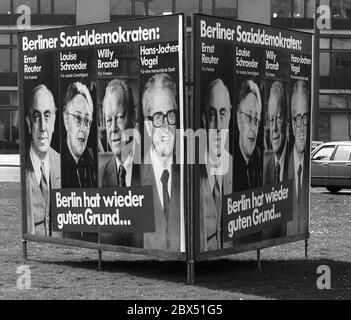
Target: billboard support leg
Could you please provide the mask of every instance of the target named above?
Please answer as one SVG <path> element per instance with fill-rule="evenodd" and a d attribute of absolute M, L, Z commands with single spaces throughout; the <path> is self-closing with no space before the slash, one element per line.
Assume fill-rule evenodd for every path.
<path fill-rule="evenodd" d="M 189 285 L 194 284 L 194 260 L 187 260 L 187 284 Z"/>
<path fill-rule="evenodd" d="M 257 250 L 257 267 L 258 271 L 261 271 L 261 263 L 260 250 Z"/>
<path fill-rule="evenodd" d="M 27 240 L 22 240 L 23 255 L 23 259 L 26 261 L 28 260 L 27 249 Z"/>
<path fill-rule="evenodd" d="M 98 271 L 101 271 L 102 269 L 102 251 L 100 250 L 98 250 Z"/>
<path fill-rule="evenodd" d="M 305 258 L 308 259 L 308 239 L 305 239 Z"/>

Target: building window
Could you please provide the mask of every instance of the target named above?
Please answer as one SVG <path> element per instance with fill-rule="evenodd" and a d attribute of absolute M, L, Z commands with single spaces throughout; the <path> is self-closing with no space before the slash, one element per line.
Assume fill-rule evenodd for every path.
<path fill-rule="evenodd" d="M 13 0 L 13 3 L 14 13 L 16 13 L 16 9 L 21 5 L 25 5 L 29 7 L 31 12 L 31 14 L 37 14 L 38 12 L 38 0 Z"/>
<path fill-rule="evenodd" d="M 213 11 L 213 0 L 200 0 L 201 6 L 201 13 L 206 14 L 207 14 L 211 15 Z"/>
<path fill-rule="evenodd" d="M 199 12 L 199 0 L 194 1 L 184 0 L 177 0 L 176 3 L 176 12 L 182 12 L 187 15 L 192 15 L 190 14 L 195 13 Z"/>
<path fill-rule="evenodd" d="M 110 0 L 110 11 L 111 21 L 115 21 L 129 16 L 130 18 L 132 15 L 132 1 L 130 0 Z"/>
<path fill-rule="evenodd" d="M 0 49 L 0 58 L 1 56 L 0 63 L 0 73 L 9 73 L 12 71 L 10 70 L 11 64 L 11 49 L 5 48 L 4 49 Z"/>
<path fill-rule="evenodd" d="M 304 10 L 305 2 L 306 1 L 300 0 L 294 0 L 293 3 L 293 17 L 296 18 L 300 18 L 298 19 L 304 18 L 305 14 Z"/>
<path fill-rule="evenodd" d="M 0 34 L 0 45 L 10 45 L 11 43 L 11 41 L 10 34 Z"/>
<path fill-rule="evenodd" d="M 40 13 L 43 14 L 51 14 L 51 9 L 52 11 L 51 4 L 51 0 L 40 0 Z"/>
<path fill-rule="evenodd" d="M 11 22 L 11 9 L 10 0 L 1 0 L 0 3 L 0 25 L 9 25 Z"/>
<path fill-rule="evenodd" d="M 292 15 L 291 1 L 281 0 L 271 0 L 271 24 L 275 26 L 291 27 L 292 23 L 292 18 L 291 13 Z"/>
<path fill-rule="evenodd" d="M 238 1 L 236 0 L 217 0 L 215 3 L 215 9 L 213 14 L 217 16 L 228 17 L 233 18 L 237 18 L 237 9 Z"/>
<path fill-rule="evenodd" d="M 149 13 L 149 15 L 160 15 L 171 14 L 172 12 L 172 0 L 154 0 L 149 3 L 149 9 L 148 7 Z"/>
<path fill-rule="evenodd" d="M 135 15 L 138 16 L 143 16 L 148 15 L 149 0 L 135 0 Z"/>
<path fill-rule="evenodd" d="M 54 24 L 57 25 L 75 25 L 76 23 L 76 1 L 74 0 L 63 0 L 57 1 L 58 0 L 54 1 Z"/>
<path fill-rule="evenodd" d="M 332 24 L 332 28 L 335 29 L 349 29 L 351 26 L 351 0 L 331 0 L 331 6 Z"/>
<path fill-rule="evenodd" d="M 329 76 L 330 74 L 330 53 L 328 52 L 320 52 L 320 60 L 319 62 L 320 66 L 319 70 L 320 74 L 320 76 Z"/>

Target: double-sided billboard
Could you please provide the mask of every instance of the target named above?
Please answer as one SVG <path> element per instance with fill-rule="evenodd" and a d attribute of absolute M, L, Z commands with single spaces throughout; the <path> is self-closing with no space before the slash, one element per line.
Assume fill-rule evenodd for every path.
<path fill-rule="evenodd" d="M 209 252 L 230 252 L 246 245 L 257 244 L 257 249 L 266 240 L 307 238 L 309 229 L 309 177 L 311 98 L 312 35 L 305 33 L 262 25 L 203 15 L 194 15 L 194 130 L 203 130 L 198 156 L 200 163 L 196 168 L 194 187 L 196 200 L 194 213 L 195 251 L 197 255 Z"/>
<path fill-rule="evenodd" d="M 21 155 L 23 203 L 23 234 L 32 239 L 36 237 L 50 237 L 86 241 L 95 243 L 176 252 L 185 251 L 184 216 L 183 166 L 176 160 L 175 149 L 182 153 L 182 142 L 177 140 L 177 129 L 182 129 L 184 120 L 183 83 L 183 15 L 172 16 L 24 32 L 19 34 L 19 79 L 22 120 Z"/>

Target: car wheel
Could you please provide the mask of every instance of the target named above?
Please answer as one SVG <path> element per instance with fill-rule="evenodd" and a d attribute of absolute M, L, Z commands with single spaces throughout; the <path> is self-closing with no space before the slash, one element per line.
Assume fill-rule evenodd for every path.
<path fill-rule="evenodd" d="M 334 194 L 338 193 L 341 189 L 342 188 L 336 187 L 327 187 L 327 190 Z"/>

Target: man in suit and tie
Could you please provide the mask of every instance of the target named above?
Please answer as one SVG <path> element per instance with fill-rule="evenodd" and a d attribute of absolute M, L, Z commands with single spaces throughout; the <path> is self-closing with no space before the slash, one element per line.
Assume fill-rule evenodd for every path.
<path fill-rule="evenodd" d="M 270 139 L 272 146 L 273 152 L 264 154 L 264 168 L 263 181 L 264 185 L 278 183 L 288 179 L 288 165 L 289 155 L 287 135 L 288 113 L 285 90 L 283 84 L 279 81 L 275 81 L 270 88 L 270 93 L 268 101 L 268 116 L 270 127 Z M 268 239 L 287 235 L 286 234 L 286 223 L 263 230 L 263 239 Z"/>
<path fill-rule="evenodd" d="M 299 80 L 294 84 L 291 100 L 291 108 L 292 126 L 294 138 L 294 146 L 289 159 L 289 179 L 293 179 L 293 219 L 287 223 L 287 236 L 308 233 L 308 222 L 309 186 L 309 181 L 308 177 L 309 169 L 309 149 L 307 143 L 307 138 L 309 122 L 309 91 L 304 80 Z"/>
<path fill-rule="evenodd" d="M 133 138 L 129 139 L 125 134 L 128 129 L 133 129 L 135 124 L 135 109 L 132 91 L 126 81 L 118 79 L 111 80 L 106 88 L 102 106 L 105 122 L 107 139 L 110 147 L 113 154 L 111 158 L 100 170 L 100 176 L 103 180 L 99 183 L 103 187 L 127 187 L 140 185 L 140 179 L 139 166 L 133 165 Z M 120 233 L 101 233 L 101 242 L 106 243 L 120 245 L 142 247 L 142 234 Z"/>
<path fill-rule="evenodd" d="M 153 185 L 154 214 L 155 222 L 155 232 L 150 232 L 144 233 L 144 248 L 151 249 L 159 249 L 169 251 L 180 251 L 181 244 L 180 213 L 180 183 L 179 166 L 174 163 L 174 150 L 178 120 L 178 108 L 176 100 L 176 85 L 173 79 L 168 75 L 163 73 L 153 75 L 148 81 L 145 86 L 142 97 L 142 104 L 146 130 L 151 142 L 150 150 L 145 150 L 146 155 L 141 170 L 141 185 Z"/>
<path fill-rule="evenodd" d="M 273 152 L 267 157 L 265 157 L 264 172 L 264 185 L 282 181 L 288 179 L 288 163 L 289 155 L 287 135 L 288 122 L 287 111 L 287 106 L 285 92 L 283 85 L 280 81 L 276 81 L 271 85 L 270 94 L 268 102 L 268 115 L 270 127 L 270 136 Z"/>
<path fill-rule="evenodd" d="M 27 234 L 43 236 L 61 236 L 61 233 L 52 233 L 52 223 L 50 209 L 50 188 L 61 188 L 60 163 L 60 155 L 53 149 L 50 146 L 54 130 L 56 115 L 56 109 L 54 99 L 52 94 L 45 85 L 38 85 L 33 91 L 28 112 L 26 116 L 26 121 L 31 139 L 29 150 L 26 160 L 27 225 Z"/>
<path fill-rule="evenodd" d="M 222 226 L 222 201 L 223 195 L 232 194 L 232 156 L 227 152 L 228 148 L 228 132 L 232 106 L 231 106 L 229 93 L 227 88 L 221 79 L 215 79 L 209 85 L 204 105 L 202 109 L 202 120 L 203 126 L 206 130 L 207 150 L 205 154 L 205 164 L 200 166 L 200 251 L 218 250 L 223 248 L 232 247 L 233 241 L 223 243 Z"/>

